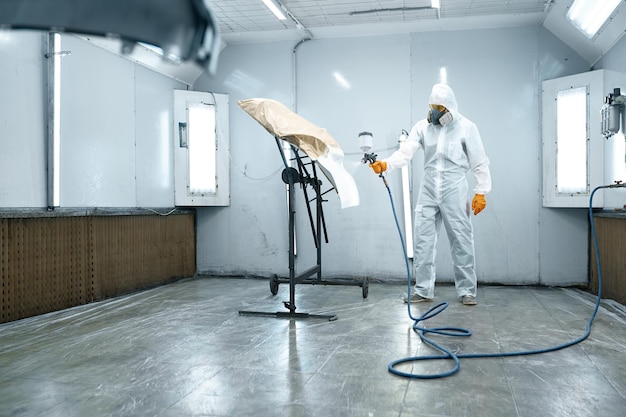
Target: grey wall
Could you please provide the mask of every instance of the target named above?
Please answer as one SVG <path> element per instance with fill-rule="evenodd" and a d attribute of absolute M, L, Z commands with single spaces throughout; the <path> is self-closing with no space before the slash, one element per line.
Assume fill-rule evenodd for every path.
<path fill-rule="evenodd" d="M 323 270 L 325 277 L 373 278 L 385 280 L 404 280 L 406 276 L 401 250 L 386 189 L 369 168 L 359 164 L 358 133 L 366 130 L 374 133 L 374 150 L 383 158 L 397 146 L 398 134 L 424 116 L 431 85 L 438 81 L 439 67 L 446 66 L 449 80 L 457 95 L 460 111 L 478 124 L 491 164 L 494 191 L 487 196 L 487 209 L 473 220 L 476 238 L 477 270 L 480 282 L 519 284 L 569 285 L 587 282 L 587 222 L 585 210 L 548 210 L 541 208 L 541 147 L 540 126 L 541 80 L 588 71 L 586 62 L 542 27 L 447 32 L 356 38 L 315 40 L 302 43 L 295 50 L 292 42 L 229 46 L 222 52 L 218 74 L 214 77 L 202 76 L 193 89 L 231 94 L 231 179 L 233 200 L 230 208 L 204 208 L 198 211 L 198 270 L 209 274 L 288 275 L 287 215 L 284 188 L 280 178 L 281 163 L 273 137 L 236 106 L 237 100 L 254 97 L 275 98 L 330 132 L 346 152 L 345 166 L 358 184 L 362 205 L 341 211 L 337 197 L 330 194 L 324 208 L 331 243 L 323 246 Z M 307 216 L 301 203 L 298 213 L 298 270 L 304 270 L 315 263 Z M 453 276 L 445 232 L 440 241 L 437 261 L 439 280 L 450 281 Z M 388 177 L 402 223 L 400 179 L 398 171 Z M 413 159 L 413 188 L 420 180 L 421 153 Z M 351 86 L 345 89 L 332 78 L 335 72 L 341 73 Z"/>
<path fill-rule="evenodd" d="M 626 72 L 626 37 L 622 37 L 620 41 L 619 41 L 594 65 L 594 69 L 604 69 L 622 72 Z"/>
<path fill-rule="evenodd" d="M 62 35 L 61 49 L 72 53 L 61 58 L 61 207 L 173 207 L 174 201 L 172 134 L 173 89 L 187 89 L 186 85 L 72 35 Z M 2 96 L 0 103 L 0 208 L 41 208 L 47 206 L 46 125 L 46 63 L 43 33 L 26 31 L 3 31 L 0 35 L 0 89 Z"/>
<path fill-rule="evenodd" d="M 44 73 L 42 67 L 43 59 L 42 34 L 26 31 L 18 33 L 3 30 L 0 36 L 0 89 L 2 95 L 0 102 L 0 207 L 46 207 L 46 179 L 45 100 L 43 82 Z"/>

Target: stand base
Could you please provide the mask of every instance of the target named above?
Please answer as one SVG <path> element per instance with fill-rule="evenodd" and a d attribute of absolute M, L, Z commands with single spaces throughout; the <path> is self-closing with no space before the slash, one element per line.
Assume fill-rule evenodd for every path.
<path fill-rule="evenodd" d="M 326 319 L 329 321 L 333 321 L 337 320 L 337 315 L 319 315 L 306 313 L 286 312 L 269 312 L 247 311 L 239 311 L 239 315 L 254 316 L 273 317 L 278 318 L 301 319 Z"/>
<path fill-rule="evenodd" d="M 369 284 L 369 280 L 366 276 L 362 281 L 349 280 L 345 279 L 326 280 L 311 278 L 307 278 L 302 275 L 298 277 L 297 284 L 325 285 L 345 285 L 360 286 L 362 289 L 362 296 L 365 300 L 368 296 Z M 290 283 L 289 278 L 280 278 L 276 275 L 273 275 L 269 280 L 270 290 L 272 295 L 277 295 L 280 283 Z"/>

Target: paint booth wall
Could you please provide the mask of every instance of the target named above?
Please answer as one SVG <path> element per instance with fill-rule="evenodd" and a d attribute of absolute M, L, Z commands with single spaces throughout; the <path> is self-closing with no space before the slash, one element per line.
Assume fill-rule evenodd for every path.
<path fill-rule="evenodd" d="M 605 184 L 611 184 L 617 181 L 626 182 L 626 139 L 624 135 L 626 122 L 626 113 L 622 109 L 621 120 L 621 130 L 617 133 L 604 141 L 605 165 Z M 626 38 L 622 37 L 622 39 L 605 55 L 594 65 L 594 69 L 602 69 L 619 73 L 622 77 L 616 80 L 612 80 L 605 85 L 606 90 L 603 95 L 606 96 L 613 92 L 614 88 L 619 88 L 621 95 L 626 95 L 626 76 L 622 76 L 626 73 Z M 604 190 L 604 203 L 605 208 L 617 209 L 622 212 L 626 209 L 626 189 L 612 189 L 608 190 Z M 621 85 L 618 81 L 622 81 Z"/>
<path fill-rule="evenodd" d="M 2 288 L 0 322 L 11 321 L 165 283 L 195 274 L 195 216 L 193 211 L 166 216 L 160 216 L 137 207 L 171 208 L 174 202 L 172 135 L 173 117 L 173 89 L 186 89 L 186 85 L 71 35 L 62 35 L 61 50 L 68 52 L 61 60 L 61 99 L 60 210 L 47 211 L 47 59 L 43 32 L 17 31 L 0 31 L 0 210 L 0 283 Z"/>
<path fill-rule="evenodd" d="M 46 131 L 43 59 L 44 52 L 41 33 L 26 31 L 19 33 L 4 31 L 0 37 L 0 90 L 2 94 L 0 101 L 0 207 L 46 207 Z"/>
<path fill-rule="evenodd" d="M 594 69 L 604 69 L 616 71 L 621 72 L 626 72 L 626 37 L 622 37 L 620 41 L 619 41 L 594 65 Z M 626 93 L 623 90 L 622 94 Z"/>
<path fill-rule="evenodd" d="M 383 159 L 396 148 L 399 134 L 425 116 L 430 88 L 438 79 L 441 67 L 445 67 L 462 112 L 478 125 L 491 163 L 493 190 L 487 197 L 487 209 L 474 219 L 478 281 L 485 283 L 567 285 L 588 283 L 588 224 L 585 210 L 545 210 L 541 202 L 541 81 L 587 71 L 590 67 L 583 59 L 542 27 L 426 33 L 307 41 L 294 48 L 294 43 L 284 42 L 228 46 L 222 51 L 217 75 L 199 77 L 193 89 L 230 94 L 231 206 L 224 208 L 204 208 L 197 211 L 198 272 L 221 275 L 288 276 L 288 231 L 285 187 L 281 179 L 282 164 L 274 138 L 235 104 L 241 99 L 264 97 L 279 100 L 312 122 L 329 130 L 346 154 L 344 165 L 357 182 L 361 201 L 360 206 L 341 210 L 337 196 L 327 193 L 324 211 L 329 242 L 323 245 L 322 273 L 325 278 L 363 278 L 390 281 L 407 279 L 401 248 L 386 189 L 380 179 L 361 163 L 357 139 L 358 133 L 366 130 L 374 134 L 374 151 Z M 315 250 L 302 193 L 297 194 L 297 272 L 315 265 Z M 438 280 L 451 282 L 453 276 L 447 238 L 442 230 L 437 253 Z M 404 228 L 400 174 L 396 171 L 388 176 L 401 227 Z M 412 167 L 413 201 L 421 174 L 422 154 L 415 156 Z"/>
<path fill-rule="evenodd" d="M 173 121 L 173 89 L 187 89 L 183 83 L 160 74 L 72 35 L 62 35 L 61 50 L 72 53 L 61 58 L 61 107 L 60 202 L 62 207 L 172 207 L 174 203 L 173 156 L 171 141 Z M 43 208 L 47 206 L 47 120 L 46 83 L 47 61 L 43 32 L 15 30 L 0 33 L 0 90 L 2 94 L 0 101 L 0 208 Z"/>

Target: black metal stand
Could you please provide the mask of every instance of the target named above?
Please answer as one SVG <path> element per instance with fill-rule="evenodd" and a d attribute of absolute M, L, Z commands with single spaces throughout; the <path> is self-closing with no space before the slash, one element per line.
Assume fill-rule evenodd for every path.
<path fill-rule="evenodd" d="M 322 253 L 321 249 L 322 231 L 323 229 L 325 242 L 328 243 L 328 239 L 322 205 L 323 201 L 323 195 L 334 189 L 332 188 L 322 194 L 321 188 L 322 182 L 318 179 L 316 162 L 305 156 L 310 160 L 305 163 L 296 148 L 292 145 L 292 150 L 295 156 L 293 160 L 297 163 L 297 169 L 289 166 L 278 137 L 276 137 L 276 142 L 280 151 L 285 167 L 282 173 L 282 181 L 288 185 L 289 241 L 289 279 L 281 279 L 275 276 L 270 279 L 270 290 L 273 295 L 277 295 L 279 283 L 289 283 L 289 301 L 282 302 L 289 312 L 279 312 L 271 313 L 267 312 L 239 311 L 240 315 L 266 316 L 288 318 L 321 318 L 333 321 L 337 319 L 337 315 L 314 315 L 306 313 L 296 313 L 295 296 L 295 290 L 296 284 L 342 285 L 354 285 L 361 286 L 363 290 L 363 298 L 367 298 L 368 290 L 368 281 L 366 277 L 362 282 L 344 280 L 322 281 L 321 267 Z M 316 249 L 316 265 L 296 275 L 295 266 L 296 251 L 295 242 L 295 184 L 300 184 L 307 203 L 307 209 Z M 315 196 L 310 201 L 307 190 L 307 186 L 314 188 Z M 311 205 L 311 201 L 315 201 L 315 218 L 314 220 Z M 307 165 L 310 165 L 311 170 L 307 169 Z"/>

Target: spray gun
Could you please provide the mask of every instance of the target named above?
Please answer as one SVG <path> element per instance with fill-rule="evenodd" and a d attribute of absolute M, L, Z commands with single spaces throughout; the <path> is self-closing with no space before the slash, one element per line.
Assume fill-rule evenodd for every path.
<path fill-rule="evenodd" d="M 376 162 L 377 158 L 377 154 L 373 153 L 364 153 L 364 155 L 362 159 L 361 160 L 362 163 L 368 163 L 372 164 L 372 163 Z"/>
<path fill-rule="evenodd" d="M 364 154 L 363 158 L 360 161 L 365 164 L 367 163 L 372 164 L 377 161 L 377 155 L 374 153 L 367 153 L 371 150 L 373 138 L 372 133 L 368 132 L 360 132 L 359 135 L 359 146 Z M 385 177 L 382 172 L 378 175 L 383 179 L 384 184 L 388 187 L 387 181 Z"/>
<path fill-rule="evenodd" d="M 372 133 L 368 132 L 361 132 L 358 136 L 359 142 L 359 146 L 361 150 L 364 154 L 363 158 L 361 160 L 362 163 L 372 163 L 376 162 L 377 155 L 373 153 L 367 153 L 372 149 L 373 138 Z"/>
<path fill-rule="evenodd" d="M 373 164 L 377 159 L 377 155 L 374 153 L 364 153 L 364 155 L 362 159 L 361 158 L 361 162 L 365 164 L 366 163 Z M 386 178 L 383 172 L 382 171 L 379 175 L 380 179 L 381 177 L 384 183 L 386 187 L 387 186 L 388 186 Z"/>

